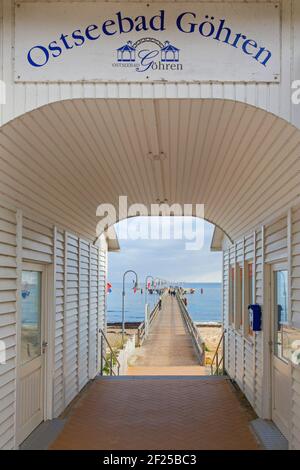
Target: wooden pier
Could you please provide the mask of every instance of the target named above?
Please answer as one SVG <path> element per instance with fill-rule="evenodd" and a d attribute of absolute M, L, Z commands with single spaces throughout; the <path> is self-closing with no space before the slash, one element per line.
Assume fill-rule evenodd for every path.
<path fill-rule="evenodd" d="M 197 375 L 206 375 L 209 373 L 204 366 L 200 365 L 199 358 L 193 344 L 193 340 L 186 323 L 182 315 L 177 298 L 169 295 L 165 294 L 162 300 L 162 306 L 161 310 L 154 319 L 149 332 L 148 336 L 141 347 L 137 349 L 137 352 L 128 369 L 127 375 L 133 376 L 140 375 L 144 376 L 153 375 L 165 376 L 174 375 L 178 376 Z"/>

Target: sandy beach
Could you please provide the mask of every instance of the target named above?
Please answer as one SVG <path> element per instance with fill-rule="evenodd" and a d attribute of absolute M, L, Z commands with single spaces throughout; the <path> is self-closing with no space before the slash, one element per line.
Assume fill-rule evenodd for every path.
<path fill-rule="evenodd" d="M 202 323 L 204 324 L 198 324 L 196 325 L 204 342 L 205 342 L 206 350 L 205 354 L 206 358 L 206 365 L 209 366 L 214 355 L 222 333 L 222 324 L 211 324 L 213 325 Z M 119 349 L 121 346 L 121 329 L 119 324 L 115 325 L 109 325 L 107 331 L 107 336 L 110 343 L 114 349 Z M 126 333 L 125 340 L 130 335 L 137 334 L 137 324 L 132 324 L 128 323 L 126 326 Z"/>
<path fill-rule="evenodd" d="M 197 327 L 204 342 L 205 342 L 206 348 L 205 357 L 206 355 L 206 365 L 210 365 L 218 344 L 221 337 L 222 331 L 222 325 L 217 325 L 197 324 Z"/>

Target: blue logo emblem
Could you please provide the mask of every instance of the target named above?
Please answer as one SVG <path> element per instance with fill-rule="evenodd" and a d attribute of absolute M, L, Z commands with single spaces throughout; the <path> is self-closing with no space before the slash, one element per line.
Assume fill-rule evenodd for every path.
<path fill-rule="evenodd" d="M 165 41 L 164 45 L 161 49 L 161 61 L 164 62 L 179 62 L 179 53 L 180 49 L 177 48 L 168 41 Z"/>
<path fill-rule="evenodd" d="M 170 71 L 174 70 L 179 71 L 184 69 L 180 61 L 180 49 L 168 41 L 162 42 L 154 38 L 143 38 L 133 43 L 131 40 L 116 50 L 117 54 L 117 62 L 112 65 L 115 66 L 134 67 L 137 72 L 145 72 L 149 70 L 161 70 Z"/>
<path fill-rule="evenodd" d="M 117 58 L 118 62 L 135 62 L 136 58 L 136 48 L 132 45 L 132 41 L 128 41 L 125 45 L 117 49 Z"/>

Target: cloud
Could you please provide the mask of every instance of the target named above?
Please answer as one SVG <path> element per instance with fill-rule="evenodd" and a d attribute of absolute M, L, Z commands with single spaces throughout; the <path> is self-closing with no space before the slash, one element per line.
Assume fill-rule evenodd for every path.
<path fill-rule="evenodd" d="M 128 269 L 134 269 L 138 274 L 141 282 L 149 274 L 171 281 L 204 282 L 220 282 L 222 274 L 222 254 L 210 252 L 210 244 L 214 227 L 210 224 L 204 221 L 204 244 L 200 251 L 187 251 L 185 248 L 186 240 L 182 239 L 178 240 L 174 239 L 166 240 L 120 240 L 121 251 L 118 253 L 109 253 L 109 279 L 114 282 L 120 282 L 124 272 Z M 148 224 L 149 219 L 140 216 L 139 225 Z M 137 218 L 128 220 L 128 225 L 137 226 Z M 121 228 L 116 226 L 117 233 Z M 156 223 L 150 219 L 150 223 Z M 179 224 L 179 220 L 174 223 Z M 119 222 L 118 226 L 124 222 Z"/>

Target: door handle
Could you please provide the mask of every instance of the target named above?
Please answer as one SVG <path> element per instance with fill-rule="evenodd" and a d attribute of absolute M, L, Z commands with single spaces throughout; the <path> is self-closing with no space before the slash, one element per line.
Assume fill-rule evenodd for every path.
<path fill-rule="evenodd" d="M 43 341 L 42 344 L 42 353 L 44 354 L 48 345 L 48 342 L 47 341 Z"/>

